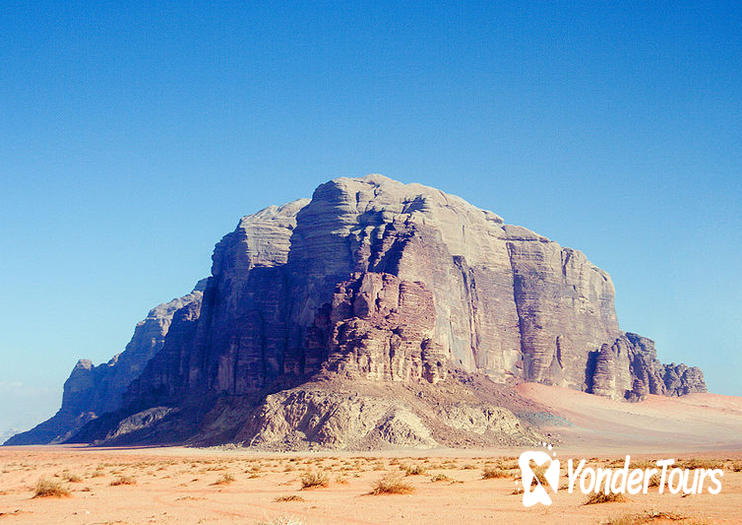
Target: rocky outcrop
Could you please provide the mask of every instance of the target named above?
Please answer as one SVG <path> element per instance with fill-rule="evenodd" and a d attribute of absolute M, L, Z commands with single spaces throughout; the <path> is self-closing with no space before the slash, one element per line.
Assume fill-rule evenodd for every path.
<path fill-rule="evenodd" d="M 592 393 L 617 399 L 626 399 L 630 401 L 639 401 L 645 399 L 648 394 L 675 396 L 696 392 L 706 392 L 706 387 L 701 370 L 696 367 L 689 367 L 683 364 L 662 364 L 657 358 L 653 340 L 631 333 L 621 334 L 612 345 L 605 344 L 590 357 L 594 362 L 592 373 L 592 382 L 590 390 Z"/>
<path fill-rule="evenodd" d="M 450 399 L 442 403 L 403 403 L 404 398 L 390 395 L 393 391 L 378 395 L 301 387 L 268 396 L 264 402 L 235 437 L 235 441 L 245 446 L 276 450 L 292 450 L 318 448 L 346 449 L 425 448 L 453 445 L 456 437 L 469 441 L 469 445 L 487 446 L 513 444 L 533 444 L 544 438 L 523 423 L 508 409 L 484 404 L 480 402 L 468 403 Z"/>
<path fill-rule="evenodd" d="M 323 367 L 327 370 L 374 380 L 438 382 L 446 377 L 447 358 L 441 346 L 432 340 L 435 321 L 435 308 L 432 294 L 423 283 L 403 281 L 390 273 L 355 273 L 351 279 L 339 284 L 329 307 L 318 311 L 313 329 L 309 331 L 306 346 L 310 349 L 326 350 L 322 360 Z"/>
<path fill-rule="evenodd" d="M 300 388 L 319 373 L 330 383 L 347 380 L 441 388 L 457 382 L 458 372 L 486 376 L 499 384 L 528 381 L 557 385 L 633 401 L 652 393 L 675 395 L 706 389 L 700 371 L 680 365 L 663 365 L 657 361 L 653 342 L 620 331 L 614 307 L 614 287 L 608 274 L 590 263 L 584 255 L 522 227 L 507 225 L 497 214 L 477 208 L 459 198 L 419 184 L 403 184 L 375 174 L 358 179 L 340 178 L 318 186 L 311 198 L 271 207 L 240 219 L 236 229 L 217 244 L 213 255 L 212 274 L 205 286 L 202 303 L 183 305 L 175 315 L 163 346 L 126 390 L 118 415 L 88 426 L 79 436 L 105 440 L 125 418 L 142 413 L 148 429 L 136 427 L 151 440 L 159 439 L 157 428 L 187 420 L 198 442 L 242 439 L 259 442 L 333 442 L 331 438 L 315 440 L 310 436 L 323 435 L 322 423 L 302 419 L 300 434 L 286 431 L 298 424 L 297 413 L 338 409 L 339 398 L 324 392 L 321 397 Z M 374 416 L 336 438 L 340 444 L 358 443 L 380 428 L 390 428 L 388 435 L 402 435 L 402 420 L 421 443 L 428 442 L 407 414 L 387 403 L 358 399 Z M 154 407 L 164 417 L 157 421 L 147 415 Z M 127 432 L 115 434 L 120 442 Z M 178 409 L 166 413 L 160 407 Z"/>
<path fill-rule="evenodd" d="M 123 352 L 115 356 L 106 363 L 96 366 L 89 360 L 83 359 L 78 361 L 64 385 L 62 404 L 59 410 L 53 417 L 30 430 L 11 437 L 5 444 L 13 445 L 44 444 L 62 442 L 70 437 L 87 422 L 104 413 L 115 411 L 122 407 L 122 396 L 132 381 L 140 375 L 148 361 L 162 349 L 174 315 L 182 308 L 198 309 L 206 281 L 202 280 L 196 286 L 192 292 L 184 296 L 159 305 L 149 311 L 147 317 L 136 325 L 133 336 Z"/>
<path fill-rule="evenodd" d="M 359 396 L 355 394 L 349 394 L 298 390 L 269 395 L 254 417 L 238 435 L 237 439 L 247 446 L 295 449 L 313 447 L 342 449 L 351 448 L 360 449 L 367 448 L 367 441 L 375 441 L 373 449 L 382 444 L 389 448 L 430 448 L 437 445 L 430 431 L 414 413 L 390 399 Z"/>

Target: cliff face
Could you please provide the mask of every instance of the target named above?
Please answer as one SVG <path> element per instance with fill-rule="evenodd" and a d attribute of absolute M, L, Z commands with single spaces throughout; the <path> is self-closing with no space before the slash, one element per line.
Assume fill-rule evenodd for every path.
<path fill-rule="evenodd" d="M 499 216 L 435 189 L 374 175 L 356 179 L 339 178 L 317 187 L 311 200 L 299 200 L 243 217 L 236 228 L 215 246 L 212 269 L 200 303 L 190 300 L 171 316 L 172 323 L 161 349 L 129 386 L 120 405 L 122 416 L 133 416 L 140 433 L 141 421 L 160 420 L 174 429 L 182 416 L 206 441 L 235 440 L 280 441 L 266 414 L 291 422 L 298 412 L 306 414 L 340 402 L 326 391 L 302 390 L 302 384 L 319 374 L 325 381 L 383 382 L 456 389 L 451 371 L 485 375 L 496 382 L 531 381 L 564 386 L 614 398 L 640 400 L 648 393 L 675 395 L 706 390 L 700 370 L 682 365 L 661 365 L 650 340 L 620 331 L 614 308 L 614 287 L 608 274 L 591 264 L 581 252 L 562 246 L 524 228 L 505 224 Z M 378 432 L 379 421 L 400 421 L 384 417 L 385 401 L 362 399 L 359 404 L 377 407 L 379 414 L 362 425 L 364 436 L 340 432 L 334 439 L 358 444 Z M 85 439 L 126 440 L 120 416 L 112 423 L 100 422 L 86 426 Z M 429 425 L 414 438 L 424 443 L 445 442 L 450 430 L 433 431 Z M 79 396 L 96 400 L 99 387 L 80 386 Z M 413 416 L 423 421 L 433 408 L 423 406 Z M 298 439 L 285 424 L 281 440 Z M 147 438 L 157 442 L 163 434 L 152 431 Z M 492 414 L 492 408 L 476 407 L 476 413 Z M 405 426 L 417 426 L 405 414 Z M 440 414 L 428 420 L 446 420 Z"/>
<path fill-rule="evenodd" d="M 561 246 L 524 228 L 506 225 L 493 213 L 477 209 L 461 199 L 418 184 L 406 185 L 378 176 L 334 180 L 317 188 L 311 201 L 297 201 L 243 218 L 235 231 L 223 238 L 214 251 L 212 275 L 205 291 L 203 311 L 192 342 L 180 348 L 180 357 L 144 375 L 139 388 L 177 361 L 177 384 L 171 384 L 163 402 L 193 390 L 245 395 L 257 393 L 284 374 L 303 377 L 320 369 L 330 349 L 307 339 L 323 309 L 332 304 L 337 284 L 345 282 L 351 274 L 389 274 L 409 283 L 421 282 L 432 295 L 433 307 L 425 337 L 451 364 L 466 371 L 481 371 L 498 381 L 515 378 L 587 389 L 586 367 L 589 353 L 620 336 L 613 304 L 613 286 L 608 275 L 591 264 L 582 253 Z"/>
<path fill-rule="evenodd" d="M 123 351 L 106 363 L 96 366 L 89 360 L 83 359 L 78 361 L 64 385 L 61 408 L 53 417 L 30 430 L 11 437 L 5 444 L 12 445 L 45 444 L 62 442 L 71 436 L 86 423 L 102 414 L 118 410 L 122 404 L 122 396 L 132 381 L 140 375 L 148 361 L 162 349 L 174 314 L 186 305 L 199 305 L 206 280 L 199 282 L 190 294 L 159 305 L 149 311 L 147 317 L 136 325 L 133 336 Z"/>
<path fill-rule="evenodd" d="M 497 382 L 526 380 L 569 387 L 619 399 L 640 400 L 649 393 L 673 395 L 706 390 L 699 369 L 658 363 L 651 340 L 620 332 L 614 308 L 614 288 L 608 274 L 591 264 L 581 252 L 561 246 L 522 227 L 506 225 L 500 217 L 437 190 L 416 184 L 402 184 L 378 175 L 358 179 L 337 179 L 317 187 L 312 198 L 270 208 L 243 218 L 236 229 L 217 244 L 200 316 L 188 313 L 184 338 L 171 334 L 164 348 L 127 393 L 127 402 L 137 409 L 180 404 L 189 397 L 201 398 L 221 394 L 248 404 L 268 393 L 299 384 L 321 371 L 373 381 L 436 382 L 446 379 L 448 368 L 485 374 Z"/>
<path fill-rule="evenodd" d="M 679 396 L 695 392 L 705 392 L 706 388 L 702 372 L 696 367 L 689 367 L 683 364 L 663 364 L 657 359 L 653 341 L 632 333 L 624 333 L 612 345 L 604 344 L 601 349 L 591 354 L 588 367 L 592 372 L 592 382 L 589 391 L 596 394 L 617 399 L 625 398 L 630 401 L 638 401 L 644 399 L 647 394 L 654 394 L 672 396 Z"/>

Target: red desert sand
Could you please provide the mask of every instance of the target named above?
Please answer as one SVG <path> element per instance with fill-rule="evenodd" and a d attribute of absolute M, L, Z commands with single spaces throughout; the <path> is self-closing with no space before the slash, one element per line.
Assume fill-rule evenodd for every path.
<path fill-rule="evenodd" d="M 255 523 L 314 524 L 337 523 L 381 524 L 390 523 L 677 523 L 742 523 L 742 444 L 742 399 L 708 394 L 693 394 L 680 399 L 653 397 L 639 404 L 617 402 L 561 388 L 526 383 L 517 387 L 521 394 L 544 403 L 572 422 L 572 426 L 552 429 L 561 436 L 554 449 L 562 463 L 561 485 L 550 506 L 523 507 L 519 488 L 517 458 L 524 449 L 470 450 L 441 449 L 371 452 L 263 453 L 232 447 L 197 449 L 178 447 L 108 449 L 62 446 L 0 448 L 0 524 L 33 523 L 101 524 L 106 523 Z M 571 494 L 565 489 L 567 458 L 584 458 L 594 467 L 621 464 L 626 453 L 637 463 L 672 458 L 689 466 L 724 469 L 721 494 L 658 494 L 656 488 L 621 501 L 584 505 L 588 497 L 577 491 Z M 321 477 L 323 483 L 306 483 Z M 488 477 L 484 471 L 499 473 Z"/>

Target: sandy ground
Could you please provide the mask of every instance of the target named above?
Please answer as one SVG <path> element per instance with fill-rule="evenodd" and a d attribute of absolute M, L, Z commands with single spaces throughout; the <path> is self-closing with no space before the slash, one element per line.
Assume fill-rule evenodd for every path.
<path fill-rule="evenodd" d="M 586 458 L 595 467 L 622 460 L 628 452 L 636 462 L 668 458 L 695 462 L 697 466 L 724 469 L 722 493 L 684 496 L 651 492 L 630 497 L 630 501 L 585 505 L 586 495 L 559 490 L 551 506 L 522 507 L 516 458 L 524 449 L 476 450 L 428 450 L 379 452 L 259 453 L 244 449 L 134 448 L 122 449 L 79 447 L 0 447 L 0 525 L 20 523 L 120 524 L 261 523 L 275 524 L 498 523 L 710 523 L 742 523 L 742 398 L 697 393 L 680 399 L 651 396 L 646 402 L 631 405 L 561 388 L 526 384 L 517 386 L 520 395 L 543 404 L 571 421 L 571 426 L 552 429 L 561 436 L 555 450 L 562 466 L 561 483 L 566 483 L 567 458 Z M 410 494 L 369 495 L 378 479 L 391 474 L 413 488 Z M 70 493 L 61 497 L 34 497 L 39 479 L 50 481 Z M 308 472 L 326 476 L 327 487 L 303 488 L 302 478 Z M 502 478 L 483 479 L 485 468 L 499 467 Z M 647 513 L 666 517 L 646 521 Z"/>
<path fill-rule="evenodd" d="M 671 513 L 688 519 L 672 523 L 740 523 L 739 510 L 742 506 L 742 471 L 742 453 L 716 453 L 718 466 L 725 468 L 722 493 L 686 496 L 654 493 L 632 496 L 630 502 L 584 505 L 585 495 L 559 490 L 551 507 L 523 508 L 516 482 L 515 458 L 521 451 L 430 451 L 409 456 L 404 453 L 367 454 L 292 454 L 270 455 L 236 451 L 194 450 L 185 448 L 110 450 L 63 447 L 0 447 L 0 523 L 69 523 L 73 524 L 134 523 L 304 523 L 308 524 L 341 523 L 373 524 L 394 523 L 603 523 L 610 519 L 649 511 Z M 415 489 L 410 495 L 369 495 L 375 482 L 390 472 Z M 55 481 L 71 492 L 69 496 L 34 498 L 35 486 L 40 477 Z M 302 489 L 301 475 L 306 472 L 326 473 L 330 485 L 324 488 Z M 499 462 L 513 478 L 483 479 L 485 465 Z M 422 466 L 424 474 L 406 475 L 404 467 Z M 275 501 L 285 496 L 298 496 L 298 501 Z M 691 458 L 694 454 L 665 455 L 661 457 Z M 619 456 L 591 460 L 596 465 Z M 235 481 L 219 484 L 228 473 Z M 111 485 L 122 478 L 132 484 Z M 441 481 L 432 481 L 436 475 L 446 476 Z M 702 454 L 708 464 L 711 454 Z"/>
<path fill-rule="evenodd" d="M 523 396 L 546 406 L 554 412 L 570 421 L 573 426 L 553 428 L 553 431 L 561 436 L 565 448 L 577 451 L 587 448 L 591 450 L 630 453 L 639 450 L 646 452 L 679 451 L 695 451 L 742 450 L 742 397 L 717 395 L 708 393 L 687 395 L 679 398 L 651 395 L 642 403 L 629 403 L 616 401 L 569 389 L 532 383 L 517 385 L 516 390 Z"/>

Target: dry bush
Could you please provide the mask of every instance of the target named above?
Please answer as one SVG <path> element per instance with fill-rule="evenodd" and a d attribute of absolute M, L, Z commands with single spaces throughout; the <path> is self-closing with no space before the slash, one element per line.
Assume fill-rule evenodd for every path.
<path fill-rule="evenodd" d="M 329 480 L 327 474 L 322 472 L 311 471 L 303 474 L 300 479 L 302 484 L 302 489 L 321 488 L 325 488 L 329 486 Z"/>
<path fill-rule="evenodd" d="M 58 481 L 42 478 L 38 480 L 35 489 L 35 493 L 33 498 L 48 497 L 57 497 L 57 498 L 70 496 L 70 491 L 59 483 Z"/>
<path fill-rule="evenodd" d="M 661 478 L 660 474 L 656 473 L 651 476 L 651 477 L 647 486 L 650 487 L 659 487 L 661 479 Z"/>
<path fill-rule="evenodd" d="M 78 483 L 82 481 L 81 477 L 75 474 L 70 473 L 66 473 L 65 476 L 66 481 L 73 483 Z"/>
<path fill-rule="evenodd" d="M 682 468 L 693 469 L 697 469 L 701 468 L 709 470 L 716 469 L 723 469 L 725 465 L 724 466 L 724 461 L 712 459 L 704 458 L 691 458 L 689 459 L 680 460 L 677 465 Z"/>
<path fill-rule="evenodd" d="M 622 503 L 630 501 L 624 494 L 620 493 L 611 493 L 606 494 L 603 492 L 599 492 L 594 494 L 590 495 L 584 503 L 584 505 L 607 503 L 613 502 L 618 503 Z"/>
<path fill-rule="evenodd" d="M 226 485 L 231 483 L 235 481 L 235 477 L 232 474 L 228 473 L 224 473 L 218 478 L 216 482 L 214 482 L 214 485 Z"/>
<path fill-rule="evenodd" d="M 423 475 L 427 473 L 426 468 L 422 465 L 417 464 L 413 465 L 407 465 L 401 468 L 407 476 L 419 475 Z"/>
<path fill-rule="evenodd" d="M 465 464 L 462 468 L 462 469 L 467 470 L 475 470 L 477 467 L 475 465 L 471 464 Z"/>
<path fill-rule="evenodd" d="M 340 484 L 348 484 L 349 482 L 346 476 L 339 475 L 335 477 L 335 483 Z"/>
<path fill-rule="evenodd" d="M 387 475 L 378 480 L 374 485 L 370 494 L 374 495 L 389 494 L 409 494 L 414 492 L 414 487 L 404 481 L 401 477 L 392 475 Z"/>
<path fill-rule="evenodd" d="M 514 460 L 500 460 L 496 462 L 497 465 L 504 470 L 517 470 L 520 468 L 517 460 L 513 461 Z"/>
<path fill-rule="evenodd" d="M 657 468 L 657 465 L 655 461 L 647 460 L 637 460 L 630 462 L 630 469 L 640 469 L 644 470 L 646 469 Z M 625 460 L 621 460 L 619 465 L 623 465 L 625 462 Z"/>
<path fill-rule="evenodd" d="M 502 468 L 490 466 L 485 466 L 482 477 L 482 479 L 496 479 L 509 478 L 510 474 L 505 470 L 502 469 Z"/>
<path fill-rule="evenodd" d="M 452 481 L 452 479 L 444 474 L 441 473 L 431 477 L 431 482 L 433 482 Z"/>
<path fill-rule="evenodd" d="M 291 495 L 281 496 L 274 499 L 275 502 L 305 502 L 304 498 L 298 495 L 293 494 Z"/>
<path fill-rule="evenodd" d="M 700 524 L 704 522 L 673 512 L 667 512 L 651 511 L 637 514 L 628 514 L 623 516 L 611 518 L 602 523 L 605 525 L 642 525 L 657 522 L 663 523 L 677 521 L 679 522 Z M 690 522 L 685 520 L 691 520 Z"/>
<path fill-rule="evenodd" d="M 136 479 L 130 476 L 119 476 L 110 483 L 111 486 L 132 485 L 136 485 L 137 482 Z"/>

